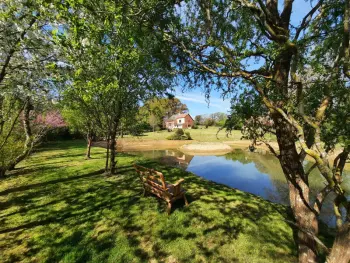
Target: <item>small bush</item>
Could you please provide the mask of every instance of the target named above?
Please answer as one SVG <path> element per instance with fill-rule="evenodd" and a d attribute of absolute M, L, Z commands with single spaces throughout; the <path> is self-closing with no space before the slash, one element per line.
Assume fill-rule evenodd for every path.
<path fill-rule="evenodd" d="M 45 135 L 43 139 L 43 141 L 51 141 L 64 140 L 81 139 L 85 138 L 85 135 L 77 131 L 71 130 L 67 127 L 55 127 L 57 128 L 50 129 Z"/>
<path fill-rule="evenodd" d="M 175 129 L 175 133 L 167 137 L 166 139 L 171 140 L 192 140 L 191 136 L 189 132 L 185 132 L 181 129 L 177 129 L 176 131 Z"/>
<path fill-rule="evenodd" d="M 187 138 L 187 140 L 192 140 L 192 138 L 190 134 L 191 133 L 187 131 L 186 133 L 185 131 L 185 135 Z"/>
<path fill-rule="evenodd" d="M 176 128 L 175 133 L 177 136 L 181 136 L 185 134 L 184 133 L 183 129 L 177 129 Z"/>

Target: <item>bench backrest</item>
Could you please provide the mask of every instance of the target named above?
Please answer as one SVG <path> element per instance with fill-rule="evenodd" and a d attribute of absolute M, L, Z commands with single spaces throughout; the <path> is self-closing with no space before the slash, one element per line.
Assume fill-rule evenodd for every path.
<path fill-rule="evenodd" d="M 145 183 L 152 187 L 156 188 L 160 190 L 166 191 L 167 189 L 166 183 L 164 179 L 164 177 L 162 173 L 157 171 L 153 169 L 151 169 L 138 165 L 134 164 L 134 168 L 141 178 L 142 181 L 145 185 Z"/>

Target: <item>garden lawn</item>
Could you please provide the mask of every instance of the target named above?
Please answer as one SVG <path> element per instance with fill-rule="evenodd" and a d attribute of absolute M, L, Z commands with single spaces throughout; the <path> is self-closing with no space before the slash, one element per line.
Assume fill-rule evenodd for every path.
<path fill-rule="evenodd" d="M 177 168 L 165 167 L 152 161 L 125 154 L 118 154 L 119 175 L 107 177 L 101 172 L 104 162 L 105 149 L 99 148 L 92 148 L 92 160 L 84 160 L 85 144 L 81 141 L 68 141 L 48 144 L 37 151 L 8 178 L 0 182 L 0 262 L 166 262 L 284 262 L 297 262 L 296 251 L 292 228 L 283 220 L 287 213 L 284 206 L 274 204 L 247 193 L 207 181 Z M 185 178 L 184 186 L 188 191 L 187 195 L 190 205 L 185 208 L 181 199 L 177 202 L 170 217 L 166 215 L 164 202 L 152 196 L 141 197 L 142 189 L 138 178 L 131 165 L 135 162 L 163 171 L 167 181 L 174 182 L 181 177 Z"/>

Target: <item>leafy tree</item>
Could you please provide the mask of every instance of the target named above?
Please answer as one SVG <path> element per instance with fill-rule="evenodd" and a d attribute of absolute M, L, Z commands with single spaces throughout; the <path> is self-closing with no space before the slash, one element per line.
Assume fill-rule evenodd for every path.
<path fill-rule="evenodd" d="M 47 21 L 51 20 L 54 24 L 56 14 L 60 11 L 51 8 L 56 2 L 18 0 L 12 1 L 5 0 L 0 3 L 0 89 L 0 154 L 1 158 L 0 177 L 4 175 L 7 170 L 12 169 L 29 154 L 34 146 L 40 142 L 44 132 L 49 129 L 38 128 L 39 126 L 32 122 L 35 120 L 34 116 L 49 110 L 52 105 L 50 101 L 53 97 L 52 90 L 53 79 L 56 73 L 55 65 L 59 55 L 52 45 L 50 37 L 46 29 Z"/>
<path fill-rule="evenodd" d="M 211 118 L 206 118 L 203 123 L 207 129 L 210 125 L 211 126 L 215 125 L 215 120 Z"/>
<path fill-rule="evenodd" d="M 153 133 L 155 130 L 155 126 L 157 126 L 159 122 L 156 116 L 152 114 L 149 116 L 149 123 L 153 129 Z"/>
<path fill-rule="evenodd" d="M 210 117 L 217 122 L 221 122 L 226 120 L 227 119 L 227 115 L 225 113 L 221 112 L 218 112 L 210 114 Z"/>
<path fill-rule="evenodd" d="M 167 98 L 157 97 L 150 100 L 146 102 L 144 106 L 140 110 L 140 114 L 144 116 L 150 120 L 151 116 L 157 120 L 154 120 L 155 125 L 159 126 L 159 127 L 163 126 L 164 119 L 170 118 L 173 115 L 183 113 L 187 113 L 188 109 L 187 105 L 182 103 L 179 99 L 169 94 Z M 154 125 L 150 124 L 152 127 Z"/>
<path fill-rule="evenodd" d="M 215 112 L 217 113 L 210 114 L 210 118 L 211 118 L 215 121 L 215 125 L 222 127 L 224 126 L 227 119 L 227 114 L 226 114 L 222 112 Z"/>
<path fill-rule="evenodd" d="M 173 115 L 177 114 L 188 113 L 189 111 L 189 110 L 186 104 L 183 104 L 178 98 L 170 96 L 167 101 L 166 113 L 167 117 L 171 117 Z"/>
<path fill-rule="evenodd" d="M 78 132 L 82 133 L 86 135 L 87 147 L 85 158 L 90 160 L 91 156 L 91 148 L 94 137 L 101 133 L 100 129 L 98 129 L 99 126 L 94 122 L 94 118 L 93 118 L 88 114 L 84 111 L 84 108 L 68 107 L 64 107 L 62 111 L 62 114 L 70 129 L 74 132 Z"/>
<path fill-rule="evenodd" d="M 253 0 L 197 1 L 193 0 L 184 2 L 174 10 L 174 26 L 163 36 L 173 45 L 177 55 L 175 59 L 177 70 L 182 73 L 188 86 L 204 86 L 208 98 L 212 87 L 222 90 L 223 95 L 234 94 L 243 94 L 237 102 L 246 109 L 241 116 L 269 117 L 273 122 L 273 129 L 261 122 L 263 128 L 276 135 L 279 148 L 278 153 L 271 149 L 280 162 L 288 183 L 291 206 L 298 229 L 299 262 L 318 262 L 318 249 L 323 249 L 327 255 L 327 262 L 342 262 L 346 263 L 350 261 L 350 205 L 345 192 L 341 185 L 342 172 L 350 151 L 348 126 L 349 116 L 346 112 L 349 108 L 349 1 L 345 0 L 334 1 L 328 0 L 316 1 L 299 24 L 292 23 L 291 16 L 297 5 L 294 1 L 267 1 Z M 318 221 L 323 201 L 331 192 L 336 196 L 333 200 L 337 222 L 336 238 L 331 248 L 327 248 L 318 237 Z M 303 161 L 308 154 L 315 162 L 311 169 L 317 168 L 327 182 L 325 188 L 315 196 L 311 197 L 309 170 L 304 168 Z M 328 155 L 335 143 L 340 143 L 343 149 L 331 166 Z M 251 100 L 250 108 L 244 106 Z"/>
<path fill-rule="evenodd" d="M 55 37 L 56 41 L 60 44 L 67 58 L 66 63 L 73 69 L 69 81 L 62 92 L 63 98 L 72 98 L 84 108 L 104 132 L 107 142 L 106 173 L 116 173 L 116 146 L 118 133 L 122 120 L 136 119 L 140 101 L 145 101 L 163 93 L 170 85 L 169 81 L 171 77 L 168 70 L 167 62 L 160 53 L 160 41 L 155 34 L 149 34 L 150 28 L 158 26 L 157 7 L 160 8 L 165 4 L 151 1 L 146 1 L 127 5 L 121 1 L 117 3 L 105 0 L 96 4 L 91 0 L 84 3 L 70 2 L 70 19 L 63 33 L 58 32 Z M 153 6 L 157 12 L 151 11 Z"/>
<path fill-rule="evenodd" d="M 197 115 L 196 117 L 195 115 L 195 124 L 197 125 L 201 125 L 202 123 L 202 116 L 201 115 Z"/>

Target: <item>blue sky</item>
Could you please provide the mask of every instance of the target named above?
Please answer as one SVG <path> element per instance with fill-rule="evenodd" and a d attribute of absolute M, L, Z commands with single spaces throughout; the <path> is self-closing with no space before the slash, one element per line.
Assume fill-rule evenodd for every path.
<path fill-rule="evenodd" d="M 187 105 L 189 109 L 190 114 L 194 117 L 197 115 L 212 113 L 217 112 L 221 112 L 228 113 L 230 106 L 230 99 L 223 100 L 220 96 L 221 96 L 219 92 L 213 90 L 211 93 L 210 104 L 205 99 L 204 93 L 202 93 L 200 88 L 194 89 L 183 93 L 179 87 L 175 89 L 174 95 L 181 100 L 181 102 Z"/>
<path fill-rule="evenodd" d="M 221 112 L 228 113 L 230 106 L 230 98 L 222 99 L 220 92 L 214 90 L 211 92 L 211 96 L 209 106 L 205 99 L 205 97 L 201 87 L 196 88 L 189 91 L 183 92 L 181 87 L 176 87 L 174 94 L 179 99 L 188 106 L 190 113 L 193 117 L 200 114 L 205 114 L 217 112 Z M 305 2 L 305 0 L 294 0 L 293 11 L 291 21 L 294 26 L 298 26 L 303 18 L 312 8 L 318 1 L 309 1 Z M 282 4 L 283 4 L 283 1 L 278 1 Z"/>

